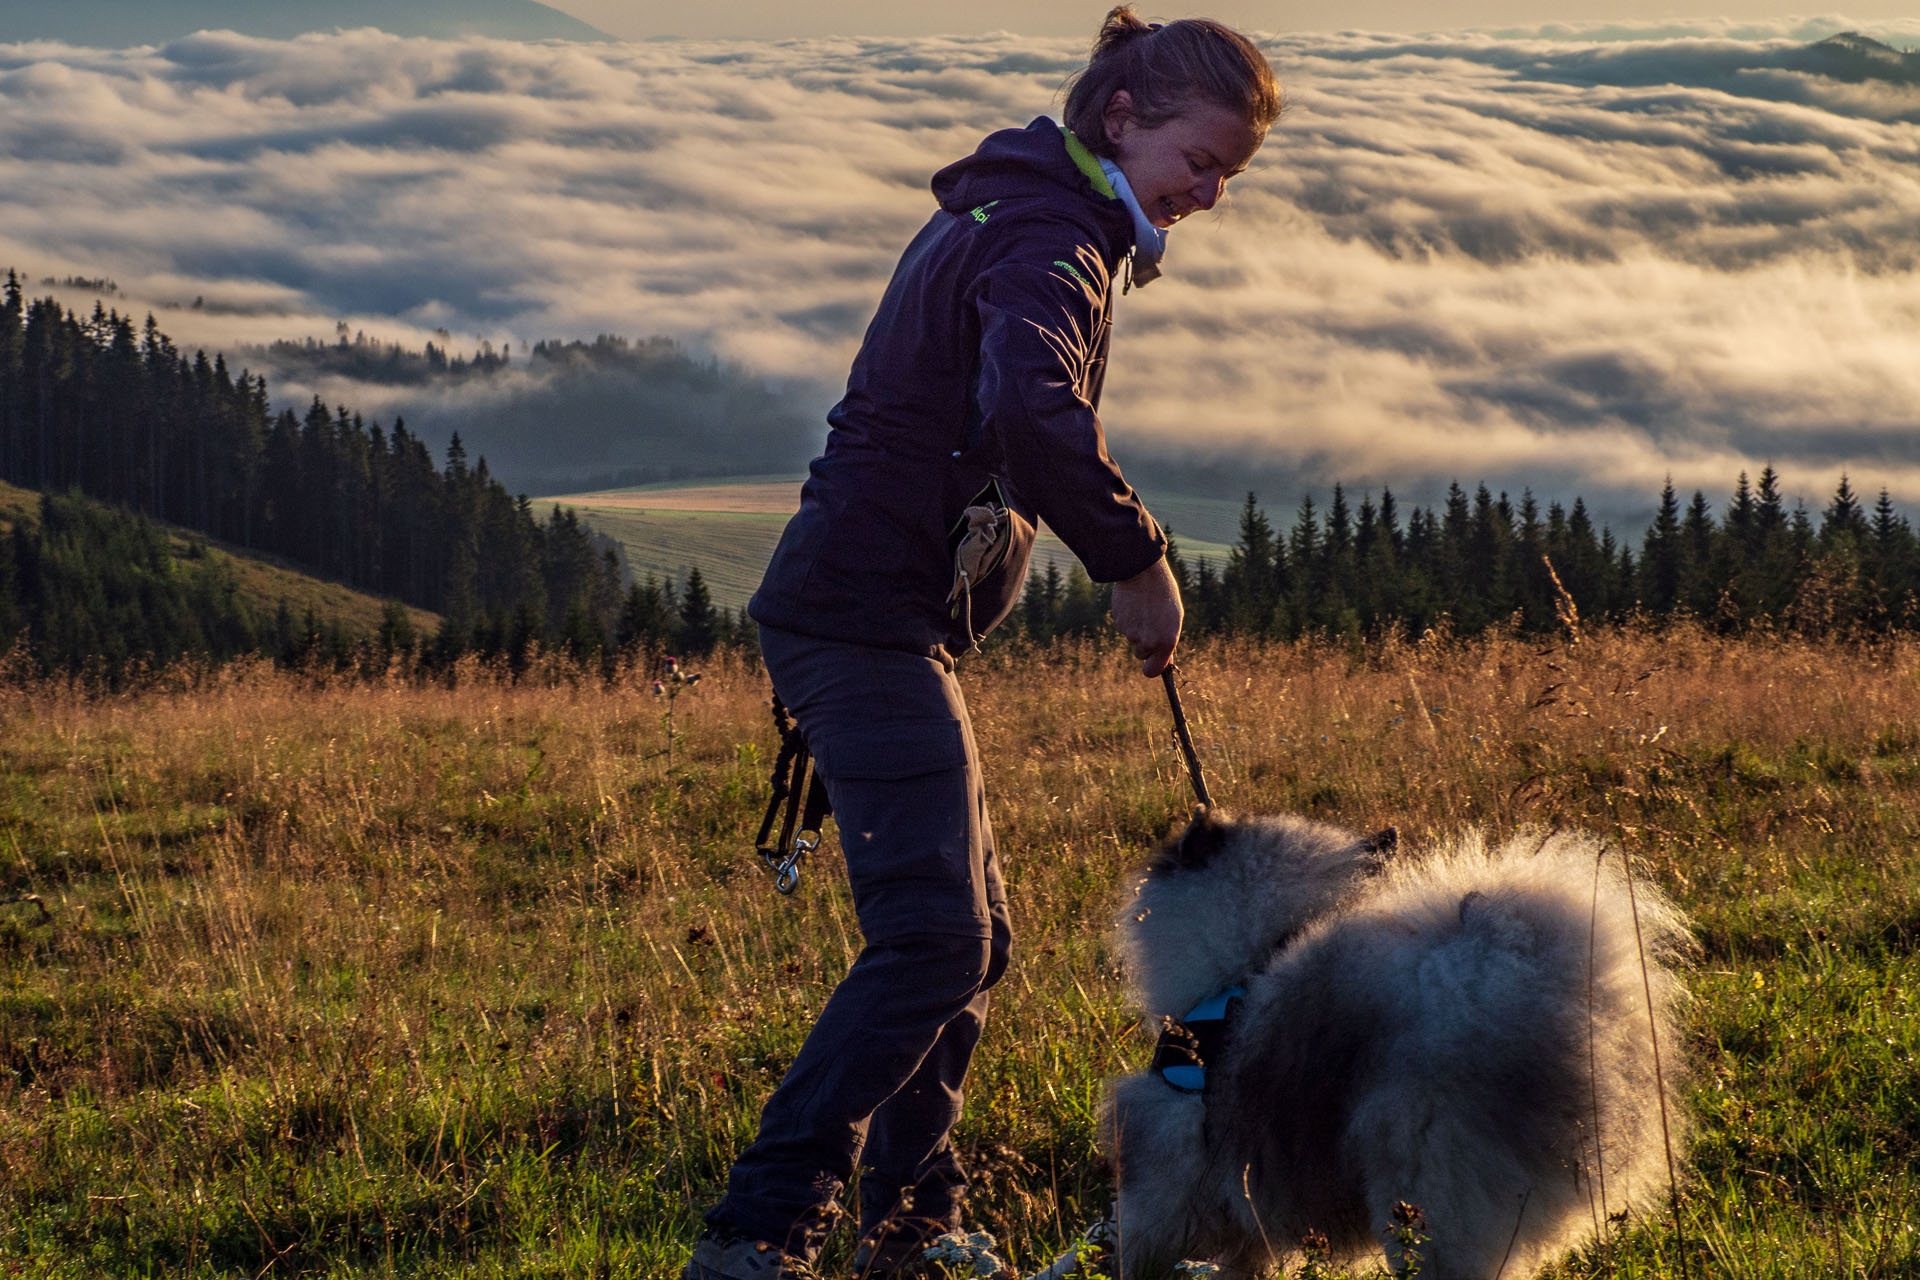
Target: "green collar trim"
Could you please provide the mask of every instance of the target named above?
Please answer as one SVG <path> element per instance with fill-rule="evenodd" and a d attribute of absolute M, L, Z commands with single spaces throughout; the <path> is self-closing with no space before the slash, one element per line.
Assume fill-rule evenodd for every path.
<path fill-rule="evenodd" d="M 1070 156 L 1098 193 L 1109 199 L 1118 199 L 1117 193 L 1105 174 L 1098 158 L 1090 152 L 1071 130 L 1062 125 L 1061 133 L 1067 150 Z"/>

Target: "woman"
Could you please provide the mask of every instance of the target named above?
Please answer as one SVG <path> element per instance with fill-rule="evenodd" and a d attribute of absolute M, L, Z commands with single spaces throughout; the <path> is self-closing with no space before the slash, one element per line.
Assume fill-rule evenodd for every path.
<path fill-rule="evenodd" d="M 1219 201 L 1226 182 L 1247 166 L 1282 107 L 1270 66 L 1249 40 L 1218 24 L 1197 20 L 1147 25 L 1126 6 L 1112 10 L 1067 98 L 1065 127 L 1045 118 L 995 134 L 932 180 L 941 208 L 906 250 L 867 333 L 794 516 L 749 607 L 776 690 L 800 725 L 829 789 L 865 946 L 766 1107 L 757 1140 L 740 1156 L 682 1280 L 768 1280 L 815 1275 L 810 1265 L 838 1213 L 834 1198 L 861 1164 L 858 1276 L 915 1275 L 925 1240 L 958 1226 L 966 1181 L 949 1139 L 992 987 L 1008 963 L 1010 932 L 975 745 L 953 663 L 1013 607 L 1024 581 L 1035 516 L 1061 536 L 1096 581 L 1113 583 L 1112 617 L 1150 677 L 1161 673 L 1178 643 L 1183 613 L 1161 530 L 1107 454 L 1097 413 L 1116 278 L 1138 285 L 1157 277 L 1167 227 Z"/>

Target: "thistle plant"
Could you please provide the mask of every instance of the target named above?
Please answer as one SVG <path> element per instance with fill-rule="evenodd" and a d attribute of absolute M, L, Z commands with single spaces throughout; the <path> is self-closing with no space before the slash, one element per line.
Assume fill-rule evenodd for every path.
<path fill-rule="evenodd" d="M 1110 1217 L 1091 1224 L 1074 1243 L 1049 1267 L 1035 1276 L 1032 1280 L 1111 1280 L 1110 1268 L 1114 1267 L 1118 1240 L 1118 1227 Z"/>
<path fill-rule="evenodd" d="M 1336 1274 L 1331 1264 L 1331 1251 L 1329 1239 L 1324 1233 L 1313 1231 L 1300 1239 L 1301 1263 L 1295 1274 L 1296 1280 L 1336 1280 Z"/>
<path fill-rule="evenodd" d="M 925 1261 L 938 1265 L 947 1275 L 987 1277 L 991 1280 L 1013 1280 L 1010 1265 L 995 1253 L 996 1241 L 989 1232 L 963 1233 L 955 1230 L 933 1240 L 922 1254 Z"/>
<path fill-rule="evenodd" d="M 1425 1256 L 1423 1250 L 1430 1240 L 1423 1211 L 1418 1206 L 1402 1201 L 1396 1203 L 1391 1212 L 1391 1224 L 1385 1233 L 1390 1241 L 1390 1253 L 1398 1256 L 1392 1272 L 1405 1280 L 1411 1280 L 1422 1273 Z"/>

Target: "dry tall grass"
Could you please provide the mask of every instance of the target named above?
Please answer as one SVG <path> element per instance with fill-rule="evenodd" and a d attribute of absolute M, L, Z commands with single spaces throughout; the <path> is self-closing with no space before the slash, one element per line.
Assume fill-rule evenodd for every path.
<path fill-rule="evenodd" d="M 761 674 L 725 660 L 671 699 L 631 676 L 608 687 L 556 668 L 517 684 L 470 664 L 449 684 L 357 683 L 247 666 L 173 676 L 123 696 L 45 684 L 0 692 L 0 899 L 40 897 L 0 907 L 0 1254 L 31 1274 L 673 1274 L 703 1205 L 859 937 L 832 856 L 818 858 L 794 900 L 779 899 L 750 859 L 772 745 Z M 1879 992 L 1911 990 L 1920 920 L 1920 646 L 1726 640 L 1682 628 L 1544 645 L 1508 636 L 1375 647 L 1214 645 L 1184 659 L 1185 701 L 1217 801 L 1238 810 L 1298 810 L 1357 826 L 1395 822 L 1410 841 L 1460 826 L 1583 825 L 1614 836 L 1697 917 L 1704 946 L 1694 1027 L 1704 1121 L 1684 1252 L 1731 1274 L 1784 1274 L 1811 1256 L 1859 1273 L 1916 1274 L 1906 1162 L 1920 1146 L 1915 1022 Z M 1100 1210 L 1108 1190 L 1090 1139 L 1100 1080 L 1140 1061 L 1105 936 L 1127 870 L 1192 804 L 1160 690 L 1111 646 L 993 654 L 963 672 L 988 770 L 1021 949 L 980 1054 L 963 1138 L 977 1168 L 980 1215 L 1027 1260 L 1047 1254 Z M 1671 1229 L 1651 1226 L 1570 1267 L 1583 1274 L 1677 1274 Z M 1807 1125 L 1848 1118 L 1823 1153 Z"/>

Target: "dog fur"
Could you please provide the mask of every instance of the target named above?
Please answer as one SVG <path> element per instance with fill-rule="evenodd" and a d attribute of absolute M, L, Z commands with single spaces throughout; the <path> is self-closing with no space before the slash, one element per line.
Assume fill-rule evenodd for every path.
<path fill-rule="evenodd" d="M 1202 1094 L 1178 1092 L 1153 1070 L 1117 1081 L 1108 1095 L 1103 1133 L 1118 1170 L 1119 1259 L 1124 1280 L 1159 1280 L 1178 1259 L 1212 1259 L 1226 1276 L 1254 1276 L 1297 1257 L 1302 1237 L 1322 1233 L 1342 1266 L 1399 1261 L 1388 1231 L 1399 1201 L 1425 1212 L 1424 1274 L 1441 1280 L 1522 1277 L 1593 1234 L 1612 1215 L 1652 1204 L 1669 1186 L 1663 1115 L 1676 1154 L 1686 1135 L 1675 1088 L 1681 1065 L 1673 1013 L 1682 993 L 1669 965 L 1689 944 L 1685 919 L 1650 883 L 1635 881 L 1631 905 L 1620 856 L 1586 834 L 1533 831 L 1491 848 L 1472 832 L 1424 855 L 1395 854 L 1392 830 L 1369 838 L 1296 817 L 1228 821 L 1205 812 L 1159 851 L 1120 920 L 1121 949 L 1144 1011 L 1155 1026 L 1238 983 L 1247 991 Z"/>

